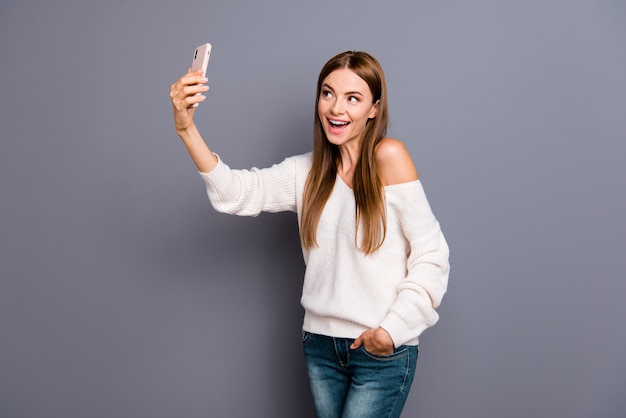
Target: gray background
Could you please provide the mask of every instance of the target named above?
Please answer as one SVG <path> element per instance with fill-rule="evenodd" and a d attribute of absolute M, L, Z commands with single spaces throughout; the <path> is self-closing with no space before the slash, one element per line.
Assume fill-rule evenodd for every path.
<path fill-rule="evenodd" d="M 316 77 L 326 59 L 349 48 L 367 50 L 380 59 L 388 77 L 391 116 L 390 135 L 406 141 L 452 250 L 450 288 L 440 312 L 441 322 L 423 335 L 416 379 L 404 417 L 623 417 L 626 411 L 625 260 L 626 6 L 623 1 L 541 0 L 519 1 L 200 1 L 1 1 L 0 12 L 0 418 L 149 417 L 313 417 L 300 344 L 302 263 L 294 214 L 261 215 L 257 220 L 216 214 L 207 201 L 201 181 L 172 127 L 168 86 L 187 69 L 194 46 L 209 40 L 215 45 L 209 69 L 211 92 L 196 114 L 198 123 L 209 144 L 233 167 L 265 166 L 310 149 Z"/>

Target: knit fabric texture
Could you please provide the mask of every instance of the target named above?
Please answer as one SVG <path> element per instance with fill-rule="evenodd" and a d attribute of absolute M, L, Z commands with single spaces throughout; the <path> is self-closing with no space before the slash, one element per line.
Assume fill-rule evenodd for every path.
<path fill-rule="evenodd" d="M 438 222 L 432 212 L 420 180 L 384 187 L 387 223 L 387 233 L 382 246 L 374 253 L 367 255 L 357 248 L 355 205 L 353 192 L 338 175 L 333 190 L 323 210 L 316 234 L 318 247 L 301 249 L 306 267 L 301 302 L 305 312 L 303 329 L 309 332 L 333 337 L 356 338 L 367 329 L 382 327 L 388 332 L 397 347 L 401 345 L 417 345 L 423 331 L 437 322 L 440 317 L 436 311 L 447 289 L 449 270 L 449 249 Z M 200 173 L 205 183 L 210 202 L 217 211 L 244 216 L 256 216 L 262 212 L 296 211 L 300 223 L 304 185 L 311 166 L 312 153 L 287 158 L 269 168 L 244 170 L 230 169 L 220 158 L 216 168 L 210 173 Z"/>

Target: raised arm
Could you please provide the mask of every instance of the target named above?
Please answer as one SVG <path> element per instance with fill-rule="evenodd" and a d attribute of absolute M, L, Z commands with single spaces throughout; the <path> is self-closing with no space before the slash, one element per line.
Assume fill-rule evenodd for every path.
<path fill-rule="evenodd" d="M 201 76 L 201 70 L 194 72 L 189 71 L 170 86 L 170 96 L 173 108 L 173 112 L 176 131 L 179 137 L 180 137 L 197 168 L 200 172 L 209 173 L 214 169 L 218 162 L 216 157 L 205 142 L 202 137 L 193 119 L 196 109 L 192 105 L 203 101 L 207 98 L 203 93 L 207 92 L 210 88 L 206 85 L 208 78 Z"/>

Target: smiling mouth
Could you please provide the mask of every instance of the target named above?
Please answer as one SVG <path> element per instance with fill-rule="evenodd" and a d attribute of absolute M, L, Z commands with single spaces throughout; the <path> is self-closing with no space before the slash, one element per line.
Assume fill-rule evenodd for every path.
<path fill-rule="evenodd" d="M 339 128 L 347 126 L 350 123 L 348 122 L 335 120 L 327 119 L 331 127 L 334 127 Z"/>

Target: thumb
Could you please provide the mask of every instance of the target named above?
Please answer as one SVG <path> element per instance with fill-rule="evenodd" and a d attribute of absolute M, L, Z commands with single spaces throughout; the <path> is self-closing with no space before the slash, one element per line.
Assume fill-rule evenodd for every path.
<path fill-rule="evenodd" d="M 350 349 L 356 349 L 360 347 L 363 343 L 363 336 L 361 335 L 351 344 Z"/>

